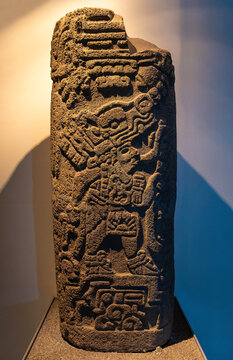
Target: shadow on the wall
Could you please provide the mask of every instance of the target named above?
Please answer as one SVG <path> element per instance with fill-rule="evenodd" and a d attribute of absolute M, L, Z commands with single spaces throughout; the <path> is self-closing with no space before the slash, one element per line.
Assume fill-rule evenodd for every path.
<path fill-rule="evenodd" d="M 232 257 L 233 247 L 233 212 L 199 174 L 179 154 L 178 159 L 178 196 L 176 208 L 175 225 L 176 229 L 175 236 L 176 286 L 176 295 L 184 312 L 188 317 L 190 323 L 208 359 L 221 359 L 228 360 L 232 359 L 233 350 L 232 333 L 232 297 L 233 293 L 232 289 L 233 267 Z"/>
<path fill-rule="evenodd" d="M 187 1 L 181 0 L 180 5 L 182 10 L 179 23 L 181 40 L 179 71 L 177 86 L 178 109 L 180 110 L 179 147 L 184 155 L 213 185 L 229 204 L 233 205 L 232 188 L 233 171 L 232 160 L 233 149 L 232 134 L 232 100 L 233 84 L 232 80 L 233 72 L 232 62 L 233 54 L 233 34 L 232 27 L 233 5 L 232 1 L 206 0 Z M 208 360 L 229 360 L 233 359 L 232 325 L 233 321 L 232 300 L 233 290 L 232 286 L 233 268 L 232 254 L 233 250 L 233 213 L 231 208 L 198 173 L 191 168 L 180 155 L 178 161 L 178 198 L 176 210 L 176 295 L 206 355 Z"/>
<path fill-rule="evenodd" d="M 22 357 L 55 291 L 54 259 L 52 237 L 51 190 L 50 186 L 49 137 L 30 152 L 18 166 L 0 195 L 0 218 L 2 235 L 0 268 L 1 298 L 1 359 L 16 360 Z M 232 324 L 230 317 L 232 313 L 231 285 L 232 281 L 232 263 L 231 259 L 233 232 L 232 228 L 233 220 L 233 212 L 221 199 L 198 173 L 179 155 L 178 160 L 178 197 L 176 209 L 176 236 L 175 240 L 176 278 L 176 294 L 184 312 L 189 315 L 189 321 L 209 359 L 230 359 L 233 349 L 230 341 Z M 218 342 L 225 343 L 225 347 L 218 347 Z M 209 343 L 206 342 L 206 331 L 208 335 Z"/>
<path fill-rule="evenodd" d="M 51 192 L 50 186 L 49 137 L 30 152 L 17 167 L 0 195 L 1 256 L 0 265 L 1 313 L 0 359 L 15 360 L 21 359 L 52 299 L 56 293 L 55 286 L 54 261 L 52 235 Z"/>

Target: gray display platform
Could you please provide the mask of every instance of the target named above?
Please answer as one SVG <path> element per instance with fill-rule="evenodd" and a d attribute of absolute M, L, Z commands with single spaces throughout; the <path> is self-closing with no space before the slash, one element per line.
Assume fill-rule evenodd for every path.
<path fill-rule="evenodd" d="M 57 300 L 55 299 L 52 304 L 38 334 L 25 360 L 87 360 L 91 359 L 96 360 L 127 360 L 131 359 L 140 360 L 189 360 L 203 360 L 204 358 L 192 333 L 186 320 L 183 315 L 181 310 L 177 302 L 175 304 L 174 323 L 172 337 L 165 347 L 158 347 L 155 351 L 144 353 L 108 353 L 87 351 L 75 348 L 64 340 L 61 336 L 59 327 L 58 306 Z"/>

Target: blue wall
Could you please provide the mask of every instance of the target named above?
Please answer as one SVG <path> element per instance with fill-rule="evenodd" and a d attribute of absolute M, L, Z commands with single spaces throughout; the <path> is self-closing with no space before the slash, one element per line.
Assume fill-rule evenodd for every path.
<path fill-rule="evenodd" d="M 206 355 L 208 360 L 233 360 L 233 299 L 233 263 L 232 259 L 233 251 L 233 140 L 233 5 L 233 1 L 215 1 L 207 0 L 187 1 L 183 0 L 180 4 L 180 20 L 181 56 L 177 71 L 178 139 L 178 149 L 180 154 L 178 158 L 178 194 L 175 224 L 176 228 L 175 247 L 176 273 L 176 294 L 185 314 L 193 329 Z"/>
<path fill-rule="evenodd" d="M 232 289 L 233 267 L 232 257 L 233 243 L 233 210 L 224 202 L 207 182 L 179 155 L 178 160 L 178 195 L 176 211 L 176 235 L 175 239 L 176 249 L 175 255 L 176 267 L 176 294 L 183 309 L 208 359 L 219 360 L 232 360 L 233 356 L 232 326 L 233 322 L 232 301 Z"/>

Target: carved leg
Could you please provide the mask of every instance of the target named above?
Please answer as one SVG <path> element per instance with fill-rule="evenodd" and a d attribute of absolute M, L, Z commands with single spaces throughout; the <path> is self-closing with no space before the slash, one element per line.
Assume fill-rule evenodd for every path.
<path fill-rule="evenodd" d="M 127 257 L 127 264 L 129 269 L 131 273 L 141 275 L 157 275 L 158 273 L 157 267 L 154 264 L 152 260 L 148 255 L 147 257 L 145 250 L 138 250 L 138 246 L 140 234 L 139 227 L 139 220 L 137 223 L 137 229 L 136 231 L 137 235 L 132 237 L 127 236 L 123 236 L 121 237 L 122 241 L 122 245 L 124 249 L 126 257 Z"/>
<path fill-rule="evenodd" d="M 105 222 L 103 219 L 93 230 L 86 234 L 86 248 L 85 252 L 90 255 L 95 255 L 99 249 L 104 240 L 106 236 L 105 226 Z"/>
<path fill-rule="evenodd" d="M 110 260 L 108 259 L 106 251 L 99 249 L 104 240 L 106 236 L 106 230 L 105 232 L 106 223 L 103 219 L 102 222 L 94 229 L 86 235 L 86 248 L 84 258 L 84 262 L 87 274 L 95 274 L 108 273 L 112 273 L 111 264 Z"/>
<path fill-rule="evenodd" d="M 132 237 L 122 236 L 121 238 L 122 242 L 122 245 L 125 252 L 125 254 L 128 259 L 131 258 L 135 257 L 138 249 L 138 246 L 137 237 Z"/>
<path fill-rule="evenodd" d="M 127 260 L 129 261 L 127 262 L 130 272 L 134 274 L 143 275 L 158 275 L 158 270 L 155 264 L 154 265 L 152 259 L 148 256 L 146 254 L 145 250 L 142 250 L 142 249 L 138 251 L 136 256 Z"/>

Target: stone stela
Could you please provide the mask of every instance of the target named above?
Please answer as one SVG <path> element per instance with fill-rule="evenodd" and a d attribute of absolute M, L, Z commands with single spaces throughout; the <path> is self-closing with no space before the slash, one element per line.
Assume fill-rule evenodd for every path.
<path fill-rule="evenodd" d="M 176 193 L 176 136 L 174 82 L 174 70 L 169 52 L 156 47 L 152 50 L 137 51 L 127 38 L 122 17 L 107 9 L 83 8 L 70 13 L 57 22 L 52 40 L 51 61 L 51 75 L 53 82 L 51 110 L 51 156 L 53 199 L 54 236 L 57 282 L 62 337 L 72 344 L 83 349 L 101 351 L 136 352 L 150 351 L 166 343 L 171 333 L 173 314 L 174 264 L 173 258 L 174 212 Z"/>

